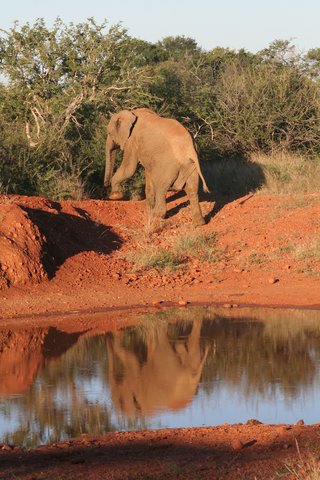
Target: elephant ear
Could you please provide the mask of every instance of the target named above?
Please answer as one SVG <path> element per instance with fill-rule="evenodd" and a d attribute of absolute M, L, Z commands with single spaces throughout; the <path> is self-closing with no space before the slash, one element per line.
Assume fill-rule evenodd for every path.
<path fill-rule="evenodd" d="M 123 111 L 119 113 L 115 122 L 115 131 L 116 129 L 115 136 L 116 140 L 122 151 L 126 140 L 130 137 L 132 127 L 135 122 L 137 118 L 133 113 L 127 110 L 123 110 Z"/>

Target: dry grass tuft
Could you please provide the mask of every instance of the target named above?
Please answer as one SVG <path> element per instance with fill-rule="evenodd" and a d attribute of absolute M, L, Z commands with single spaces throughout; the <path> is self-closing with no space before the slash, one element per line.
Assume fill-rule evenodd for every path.
<path fill-rule="evenodd" d="M 252 160 L 261 166 L 263 170 L 265 178 L 264 184 L 259 191 L 265 194 L 298 194 L 315 192 L 320 190 L 320 159 L 310 158 L 300 155 L 296 155 L 282 152 L 278 152 L 272 155 L 268 155 L 261 153 L 253 155 Z"/>
<path fill-rule="evenodd" d="M 183 263 L 183 259 L 180 255 L 176 253 L 158 246 L 149 246 L 151 245 L 140 248 L 137 252 L 131 252 L 125 256 L 126 260 L 130 261 L 133 265 L 134 271 L 146 271 L 154 268 L 159 271 L 167 270 L 172 271 L 179 267 Z"/>
<path fill-rule="evenodd" d="M 178 238 L 176 237 L 167 237 L 165 246 L 150 245 L 150 241 L 148 237 L 139 242 L 134 252 L 125 255 L 126 260 L 131 262 L 135 271 L 146 271 L 154 268 L 159 271 L 166 270 L 172 271 L 186 264 L 191 260 L 198 259 L 204 262 L 215 262 L 219 257 L 219 251 L 217 247 L 217 240 L 215 235 L 199 233 L 188 233 Z"/>
<path fill-rule="evenodd" d="M 295 463 L 285 465 L 285 473 L 290 475 L 290 478 L 294 478 L 298 480 L 320 480 L 320 460 L 318 455 L 316 456 L 315 454 L 306 456 L 302 456 L 297 439 L 296 442 L 296 446 L 298 457 L 298 461 Z M 285 477 L 288 475 L 279 475 Z"/>
<path fill-rule="evenodd" d="M 319 237 L 315 237 L 310 240 L 311 241 L 296 246 L 295 251 L 295 256 L 297 260 L 301 260 L 313 258 L 316 259 L 320 259 L 320 239 Z"/>
<path fill-rule="evenodd" d="M 193 233 L 189 233 L 178 238 L 173 244 L 174 251 L 178 254 L 182 256 L 187 258 L 192 259 L 196 258 L 204 262 L 216 262 L 219 256 L 219 251 L 217 247 L 217 238 L 215 234 Z"/>

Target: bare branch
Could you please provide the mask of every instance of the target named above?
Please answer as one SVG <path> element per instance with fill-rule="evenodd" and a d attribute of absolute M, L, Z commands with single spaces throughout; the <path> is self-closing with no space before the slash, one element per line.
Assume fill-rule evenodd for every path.
<path fill-rule="evenodd" d="M 38 145 L 39 142 L 33 142 L 32 138 L 31 140 L 30 130 L 30 126 L 29 122 L 26 122 L 25 126 L 25 130 L 28 141 L 30 147 L 33 148 Z"/>

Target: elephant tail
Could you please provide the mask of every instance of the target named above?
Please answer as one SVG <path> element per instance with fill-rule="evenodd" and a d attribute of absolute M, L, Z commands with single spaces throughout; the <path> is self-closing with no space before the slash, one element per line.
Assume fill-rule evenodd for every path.
<path fill-rule="evenodd" d="M 191 160 L 195 163 L 196 167 L 196 169 L 201 179 L 203 184 L 203 188 L 204 192 L 209 193 L 210 193 L 210 191 L 208 187 L 201 171 L 199 162 L 198 158 L 195 158 Z"/>

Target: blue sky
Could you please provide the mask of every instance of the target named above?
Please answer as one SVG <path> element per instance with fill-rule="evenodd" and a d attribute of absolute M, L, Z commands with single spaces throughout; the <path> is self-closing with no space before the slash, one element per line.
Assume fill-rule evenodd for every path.
<path fill-rule="evenodd" d="M 9 29 L 15 20 L 22 24 L 28 21 L 33 23 L 36 18 L 43 17 L 50 26 L 58 15 L 64 21 L 78 23 L 92 16 L 99 22 L 106 18 L 112 24 L 120 22 L 128 29 L 130 35 L 153 42 L 170 35 L 183 35 L 194 38 L 200 46 L 208 50 L 217 46 L 229 47 L 237 49 L 242 48 L 255 52 L 267 46 L 275 39 L 293 39 L 294 44 L 303 51 L 320 46 L 320 4 L 319 0 L 195 0 L 30 0 L 8 0 L 2 8 L 0 19 L 0 28 Z"/>

